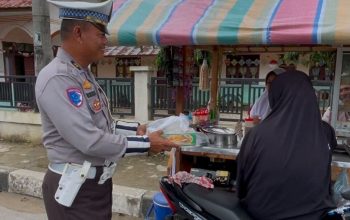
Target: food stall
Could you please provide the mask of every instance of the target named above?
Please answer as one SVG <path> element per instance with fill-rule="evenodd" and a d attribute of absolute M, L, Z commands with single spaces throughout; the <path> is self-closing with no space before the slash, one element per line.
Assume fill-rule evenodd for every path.
<path fill-rule="evenodd" d="M 335 151 L 333 155 L 332 179 L 334 179 L 338 176 L 340 172 L 347 172 L 348 180 L 350 176 L 349 156 L 350 154 L 350 120 L 347 116 L 350 111 L 350 101 L 348 92 L 350 87 L 350 48 L 341 47 L 337 49 L 337 53 L 336 72 L 334 81 L 333 96 L 333 100 L 331 108 L 330 121 L 331 125 L 335 128 L 337 139 L 339 146 Z"/>
<path fill-rule="evenodd" d="M 277 0 L 267 1 L 229 1 L 211 0 L 195 1 L 191 0 L 145 1 L 121 0 L 114 3 L 111 22 L 108 27 L 110 33 L 108 37 L 110 45 L 156 45 L 165 46 L 170 45 L 207 50 L 212 53 L 211 76 L 212 80 L 210 87 L 211 97 L 210 110 L 215 109 L 218 90 L 218 77 L 220 69 L 220 57 L 226 47 L 233 51 L 240 47 L 256 47 L 268 51 L 291 51 L 291 47 L 303 51 L 312 51 L 332 48 L 337 50 L 337 56 L 332 103 L 331 123 L 337 130 L 337 135 L 346 142 L 350 132 L 350 127 L 345 123 L 337 125 L 337 121 L 339 98 L 339 92 L 343 70 L 349 62 L 346 58 L 348 49 L 344 45 L 350 45 L 350 15 L 347 11 L 348 3 L 344 1 L 309 1 L 293 0 L 281 1 Z M 190 168 L 200 157 L 207 158 L 209 162 L 233 161 L 239 152 L 239 148 L 197 147 L 184 146 L 177 154 L 177 170 Z M 349 168 L 349 161 L 348 155 L 334 155 L 334 166 Z M 183 84 L 179 83 L 177 87 L 177 114 L 183 110 Z M 187 70 L 184 64 L 180 74 L 185 74 Z M 187 62 L 185 57 L 182 61 Z"/>

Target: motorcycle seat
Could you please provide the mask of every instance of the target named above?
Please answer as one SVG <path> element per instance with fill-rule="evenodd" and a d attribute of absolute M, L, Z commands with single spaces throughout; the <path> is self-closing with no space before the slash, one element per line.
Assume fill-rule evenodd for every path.
<path fill-rule="evenodd" d="M 218 189 L 217 188 L 213 189 L 207 189 L 203 187 L 192 183 L 185 186 L 184 185 L 183 192 L 204 210 L 219 219 L 226 220 L 250 220 L 252 219 L 247 213 L 240 205 L 239 200 L 235 193 L 230 192 Z"/>

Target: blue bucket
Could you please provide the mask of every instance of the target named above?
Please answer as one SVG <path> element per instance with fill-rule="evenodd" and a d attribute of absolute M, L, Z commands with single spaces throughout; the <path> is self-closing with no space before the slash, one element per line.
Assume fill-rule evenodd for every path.
<path fill-rule="evenodd" d="M 165 220 L 166 217 L 172 214 L 172 210 L 170 209 L 169 205 L 164 196 L 160 191 L 153 196 L 153 201 L 152 205 L 149 209 L 147 213 L 146 219 L 149 219 L 149 215 L 150 216 L 153 209 L 154 209 L 154 214 L 155 220 Z"/>

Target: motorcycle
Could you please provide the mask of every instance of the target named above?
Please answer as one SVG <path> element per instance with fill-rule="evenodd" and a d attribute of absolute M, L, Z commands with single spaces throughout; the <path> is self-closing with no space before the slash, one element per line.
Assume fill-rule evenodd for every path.
<path fill-rule="evenodd" d="M 199 220 L 217 220 L 222 219 L 239 220 L 250 220 L 252 219 L 240 205 L 237 197 L 235 193 L 219 188 L 211 189 L 207 189 L 199 185 L 193 183 L 187 184 L 181 188 L 178 184 L 172 184 L 168 182 L 168 177 L 162 177 L 160 181 L 160 188 L 174 214 L 173 216 L 167 219 L 182 220 L 188 219 Z"/>
<path fill-rule="evenodd" d="M 219 188 L 208 189 L 193 183 L 187 184 L 182 187 L 174 183 L 174 184 L 168 182 L 168 177 L 161 177 L 160 184 L 160 189 L 167 201 L 173 213 L 173 216 L 168 216 L 166 220 L 241 220 L 250 220 L 254 219 L 240 206 L 239 200 L 234 192 Z M 350 204 L 347 204 L 330 211 L 325 219 L 329 220 L 338 219 L 349 219 L 350 208 Z M 350 200 L 350 188 L 341 194 L 346 200 Z"/>

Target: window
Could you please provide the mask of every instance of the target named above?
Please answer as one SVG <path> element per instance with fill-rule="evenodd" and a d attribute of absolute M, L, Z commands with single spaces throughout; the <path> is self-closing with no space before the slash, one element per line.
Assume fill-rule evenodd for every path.
<path fill-rule="evenodd" d="M 226 77 L 229 78 L 258 78 L 259 76 L 259 71 L 260 59 L 259 55 L 235 55 L 230 54 L 226 55 L 225 63 L 226 67 Z"/>
<path fill-rule="evenodd" d="M 139 57 L 129 57 L 127 58 L 116 58 L 116 77 L 133 77 L 132 73 L 129 68 L 131 66 L 140 66 L 141 64 L 141 58 Z"/>

